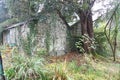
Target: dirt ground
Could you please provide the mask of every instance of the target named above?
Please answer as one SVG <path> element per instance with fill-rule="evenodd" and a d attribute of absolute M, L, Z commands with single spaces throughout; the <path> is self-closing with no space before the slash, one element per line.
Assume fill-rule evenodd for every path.
<path fill-rule="evenodd" d="M 85 63 L 84 55 L 77 52 L 72 52 L 68 53 L 62 56 L 51 56 L 47 57 L 47 61 L 51 63 L 53 63 L 59 61 L 63 62 L 66 61 L 68 62 L 75 61 L 77 62 L 77 65 L 81 65 L 81 64 Z"/>

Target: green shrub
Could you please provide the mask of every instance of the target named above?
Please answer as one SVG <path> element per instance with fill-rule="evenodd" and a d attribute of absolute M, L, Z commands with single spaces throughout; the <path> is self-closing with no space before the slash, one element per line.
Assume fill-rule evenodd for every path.
<path fill-rule="evenodd" d="M 75 45 L 78 50 L 80 53 L 84 53 L 85 49 L 84 51 L 83 44 L 83 42 L 84 40 L 82 35 L 79 39 L 80 40 L 76 42 Z"/>
<path fill-rule="evenodd" d="M 17 55 L 18 56 L 14 56 L 12 60 L 12 66 L 9 68 L 5 70 L 5 74 L 6 74 L 8 80 L 48 80 L 47 77 L 46 75 L 45 77 L 45 72 L 47 72 L 43 69 L 42 69 L 44 65 L 43 62 L 44 60 L 42 58 L 34 57 L 28 57 Z"/>
<path fill-rule="evenodd" d="M 87 35 L 85 35 L 87 34 L 83 35 L 79 38 L 79 42 L 78 40 L 75 44 L 80 53 L 85 53 L 86 52 L 94 54 L 95 53 L 91 50 L 94 50 L 96 48 L 95 44 L 95 40 L 91 38 Z M 85 51 L 84 48 L 84 44 L 87 44 L 88 49 L 87 47 L 87 50 L 89 51 Z"/>
<path fill-rule="evenodd" d="M 108 55 L 108 48 L 107 41 L 104 31 L 104 27 L 98 27 L 94 29 L 95 40 L 96 50 L 95 49 L 96 53 L 97 53 L 104 56 Z"/>

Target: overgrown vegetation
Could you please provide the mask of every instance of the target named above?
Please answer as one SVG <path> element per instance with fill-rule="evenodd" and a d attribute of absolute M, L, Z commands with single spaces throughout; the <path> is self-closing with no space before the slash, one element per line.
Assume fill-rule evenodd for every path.
<path fill-rule="evenodd" d="M 96 53 L 97 53 L 103 56 L 107 56 L 111 54 L 108 54 L 111 52 L 108 50 L 108 46 L 107 41 L 105 36 L 104 29 L 105 24 L 106 23 L 102 22 L 100 24 L 99 22 L 99 27 L 98 27 L 94 29 L 95 35 L 95 39 L 96 43 L 95 41 L 96 49 Z"/>
<path fill-rule="evenodd" d="M 95 48 L 96 48 L 94 39 L 91 39 L 88 35 L 84 35 L 80 37 L 78 42 L 75 43 L 77 44 L 75 44 L 79 51 L 79 52 L 84 53 L 85 53 L 84 47 L 85 47 L 89 46 L 88 47 L 87 53 L 93 53 L 94 55 L 94 52 Z M 88 46 L 83 45 L 84 43 Z"/>
<path fill-rule="evenodd" d="M 95 79 L 100 80 L 119 80 L 119 70 L 120 64 L 118 63 L 111 63 L 111 59 L 109 62 L 103 61 L 97 58 L 93 60 L 92 55 L 84 55 L 83 59 L 81 60 L 83 61 L 82 63 L 77 60 L 73 60 L 69 62 L 65 60 L 64 62 L 60 62 L 59 59 L 55 59 L 55 62 L 51 63 L 47 63 L 50 61 L 45 61 L 47 60 L 41 57 L 36 56 L 38 55 L 31 56 L 33 57 L 26 56 L 22 56 L 18 54 L 14 55 L 13 56 L 10 61 L 11 62 L 12 60 L 12 63 L 8 63 L 8 64 L 12 65 L 6 68 L 5 69 L 5 75 L 7 78 L 9 80 L 13 79 L 18 80 L 51 80 L 97 80 Z"/>
<path fill-rule="evenodd" d="M 38 20 L 32 20 L 32 22 L 31 20 L 29 24 L 27 24 L 29 27 L 28 26 L 29 30 L 30 31 L 26 32 L 28 33 L 20 36 L 20 40 L 21 46 L 24 52 L 29 55 L 33 55 L 37 49 L 36 37 L 37 31 L 37 26 Z M 28 37 L 23 36 L 25 35 Z"/>
<path fill-rule="evenodd" d="M 1 51 L 2 49 L 3 62 L 8 65 L 10 65 L 3 69 L 5 69 L 5 76 L 6 76 L 8 80 L 14 79 L 17 80 L 17 79 L 24 80 L 33 80 L 31 79 L 38 80 L 82 80 L 102 80 L 118 80 L 120 79 L 119 75 L 120 69 L 120 64 L 118 63 L 112 63 L 111 60 L 104 61 L 102 58 L 102 60 L 97 58 L 94 58 L 94 60 L 92 55 L 85 54 L 82 59 L 79 59 L 82 61 L 80 61 L 76 59 L 69 62 L 68 60 L 67 62 L 67 58 L 62 62 L 58 60 L 60 59 L 54 58 L 56 59 L 52 58 L 46 57 L 50 59 L 42 58 L 44 57 L 39 55 L 44 55 L 42 54 L 32 56 L 28 56 L 22 55 L 18 53 L 15 48 L 13 49 L 9 49 L 9 53 L 8 52 L 8 48 L 4 46 L 0 48 Z M 51 62 L 46 60 L 51 60 L 51 59 L 56 61 L 55 62 Z M 7 59 L 9 59 L 9 62 L 7 62 Z M 12 55 L 7 57 L 8 54 L 10 55 Z M 78 57 L 80 55 L 79 53 Z M 6 60 L 5 58 L 6 55 Z"/>
<path fill-rule="evenodd" d="M 44 74 L 44 71 L 46 70 L 42 69 L 43 65 L 44 65 L 43 60 L 42 58 L 33 57 L 29 58 L 31 57 L 25 57 L 18 55 L 16 57 L 15 55 L 12 59 L 13 63 L 12 66 L 6 69 L 5 73 L 8 79 L 9 80 L 13 79 L 18 80 L 32 80 L 32 79 L 36 80 L 40 79 L 43 80 L 47 80 L 44 78 L 46 78 Z"/>
<path fill-rule="evenodd" d="M 119 25 L 119 21 L 120 21 L 118 17 L 119 15 L 119 13 L 117 13 L 117 9 L 119 8 L 119 3 L 115 8 L 113 12 L 113 13 L 105 26 L 104 32 L 107 39 L 108 43 L 110 46 L 111 50 L 113 54 L 113 59 L 115 62 L 116 58 L 116 54 L 117 44 L 117 40 Z M 114 27 L 112 29 L 112 23 Z M 114 19 L 115 22 L 113 22 Z M 107 29 L 108 26 L 108 31 Z"/>
<path fill-rule="evenodd" d="M 118 1 L 120 0 L 113 1 L 109 4 L 105 5 L 105 6 L 109 5 L 108 9 L 100 16 L 94 22 L 92 19 L 92 13 L 93 13 L 92 9 L 95 3 L 96 2 L 100 2 L 104 3 L 104 0 L 100 1 L 101 0 L 7 0 L 6 2 L 8 10 L 8 14 L 10 15 L 10 19 L 7 20 L 2 23 L 0 23 L 0 35 L 2 35 L 2 30 L 3 32 L 4 28 L 10 26 L 15 23 L 20 22 L 26 21 L 25 25 L 29 28 L 29 29 L 26 35 L 19 35 L 20 45 L 14 46 L 13 47 L 9 46 L 9 43 L 4 45 L 0 45 L 0 50 L 2 53 L 3 60 L 6 79 L 11 80 L 120 80 L 120 38 L 117 36 L 120 36 L 120 23 L 119 25 L 120 20 L 119 18 L 120 12 L 119 14 L 120 7 Z M 38 31 L 37 29 L 39 22 L 44 22 L 45 26 L 47 30 L 40 29 L 47 32 L 43 33 L 41 32 L 40 36 L 41 35 L 46 37 L 39 42 L 46 43 L 42 47 L 42 48 L 37 46 L 38 44 L 37 39 Z M 74 22 L 75 21 L 81 23 L 77 25 L 77 29 L 80 28 L 82 33 L 78 35 L 81 37 L 76 39 L 72 39 L 72 35 L 70 31 L 74 28 L 67 23 L 72 22 L 70 21 Z M 52 44 L 53 51 L 50 51 L 56 54 L 59 54 L 59 52 L 63 53 L 68 51 L 64 48 L 70 47 L 72 50 L 76 45 L 76 47 L 78 51 L 72 52 L 69 53 L 59 57 L 55 56 L 50 56 L 46 55 L 50 50 Z M 61 43 L 66 47 L 61 47 L 61 45 L 57 44 L 60 39 L 57 38 L 62 38 L 61 39 Z M 59 29 L 61 34 L 64 29 L 65 33 L 60 35 L 60 37 L 58 37 L 58 33 Z M 6 40 L 10 41 L 9 38 L 9 34 L 7 34 Z M 61 28 L 58 28 L 60 24 L 64 25 Z M 65 36 L 66 37 L 66 41 L 62 41 L 62 40 Z M 101 9 L 96 11 L 97 12 L 102 13 Z M 18 27 L 18 32 L 20 31 L 20 27 Z M 78 54 L 78 52 L 82 53 L 84 54 Z M 112 58 L 112 56 L 114 61 L 113 63 Z M 75 38 L 76 36 L 78 34 L 75 34 Z M 94 24 L 94 23 L 98 25 L 94 25 Z M 21 52 L 24 51 L 24 53 Z M 72 16 L 75 15 L 77 16 Z M 89 53 L 91 54 L 86 54 Z"/>

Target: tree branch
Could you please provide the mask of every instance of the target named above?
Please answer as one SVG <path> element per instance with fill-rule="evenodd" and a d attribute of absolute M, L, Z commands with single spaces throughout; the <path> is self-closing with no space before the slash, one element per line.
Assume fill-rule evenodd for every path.
<path fill-rule="evenodd" d="M 115 45 L 113 46 L 111 41 L 110 40 L 109 36 L 110 34 L 109 32 L 109 35 L 107 35 L 107 26 L 110 25 L 108 24 L 112 22 L 110 21 L 114 18 L 113 17 L 115 14 L 120 4 L 119 2 L 117 6 L 116 6 L 114 11 L 110 18 L 105 26 L 104 31 L 106 37 L 109 44 L 111 48 L 113 53 L 114 60 L 115 62 L 115 56 L 116 44 L 116 36 L 115 39 Z"/>
<path fill-rule="evenodd" d="M 96 0 L 93 0 L 90 4 L 90 10 L 92 8 Z"/>
<path fill-rule="evenodd" d="M 59 10 L 57 8 L 56 12 L 57 10 L 57 13 L 64 23 L 67 27 L 69 30 L 70 28 L 70 27 L 68 23 L 65 18 Z"/>

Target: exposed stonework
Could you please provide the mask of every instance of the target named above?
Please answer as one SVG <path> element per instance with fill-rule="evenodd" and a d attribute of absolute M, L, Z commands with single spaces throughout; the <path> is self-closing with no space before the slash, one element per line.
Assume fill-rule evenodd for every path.
<path fill-rule="evenodd" d="M 37 46 L 41 48 L 46 48 L 45 42 L 46 34 L 46 30 L 48 26 L 48 25 L 41 23 L 39 23 L 37 27 L 38 32 L 36 38 L 37 36 Z"/>
<path fill-rule="evenodd" d="M 60 19 L 58 15 L 54 15 L 54 19 L 53 17 L 49 17 L 49 19 L 44 22 L 40 22 L 40 20 L 36 26 L 37 28 L 37 34 L 35 38 L 36 40 L 37 38 L 36 43 L 38 44 L 34 47 L 32 48 L 42 49 L 46 50 L 49 54 L 49 55 L 56 56 L 54 55 L 58 56 L 62 55 L 74 49 L 75 51 L 75 44 L 74 46 L 76 39 L 77 38 L 71 37 L 73 36 L 78 37 L 81 33 L 79 32 L 80 28 L 80 27 L 77 26 L 80 24 L 73 26 L 72 25 L 73 29 L 70 31 L 72 35 L 70 36 L 68 35 L 67 31 L 68 31 L 66 26 L 62 20 Z M 6 44 L 6 43 L 9 44 L 15 44 L 19 46 L 21 44 L 19 39 L 20 35 L 23 39 L 26 39 L 27 38 L 27 34 L 28 34 L 30 30 L 28 26 L 28 24 L 24 23 L 20 23 L 16 24 L 7 28 L 3 31 L 3 43 Z"/>
<path fill-rule="evenodd" d="M 66 27 L 62 21 L 58 16 L 56 16 L 56 20 L 52 26 L 50 23 L 52 20 L 53 19 L 49 19 L 46 23 L 47 24 L 39 23 L 38 28 L 38 35 L 37 36 L 38 40 L 37 40 L 39 44 L 40 47 L 43 48 L 49 47 L 49 50 L 48 51 L 50 55 L 55 55 L 59 56 L 65 54 L 66 44 L 66 35 L 67 37 L 66 31 Z M 45 45 L 48 44 L 47 46 Z"/>

